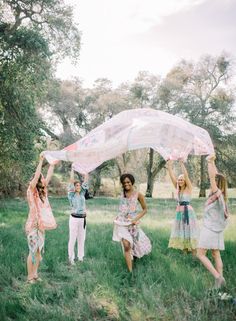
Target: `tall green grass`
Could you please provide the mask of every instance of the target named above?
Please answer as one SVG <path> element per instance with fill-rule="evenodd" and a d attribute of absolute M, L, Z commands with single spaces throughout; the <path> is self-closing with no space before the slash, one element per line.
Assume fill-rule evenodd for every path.
<path fill-rule="evenodd" d="M 24 230 L 24 225 L 28 210 L 26 202 L 20 199 L 2 201 L 0 211 L 0 320 L 15 320 L 24 321 L 29 320 L 76 321 L 80 320 L 85 321 L 119 320 L 124 321 L 150 321 L 154 320 L 173 321 L 231 321 L 235 320 L 236 308 L 231 302 L 219 300 L 217 294 L 211 290 L 213 283 L 213 279 L 197 260 L 190 255 L 185 255 L 178 251 L 167 248 L 171 225 L 175 214 L 175 201 L 164 199 L 154 200 L 148 199 L 148 215 L 142 219 L 142 227 L 152 241 L 153 249 L 151 254 L 137 261 L 132 276 L 127 271 L 120 245 L 112 241 L 113 219 L 117 212 L 118 200 L 110 198 L 100 198 L 87 201 L 88 217 L 86 248 L 86 256 L 84 262 L 70 268 L 67 263 L 67 250 L 69 209 L 67 200 L 63 198 L 51 198 L 50 201 L 58 223 L 58 229 L 46 233 L 45 252 L 39 271 L 44 282 L 33 285 L 26 284 L 26 259 L 28 251 Z M 236 199 L 230 199 L 231 222 L 225 233 L 225 241 L 226 249 L 222 254 L 227 285 L 226 291 L 236 296 L 236 259 L 235 255 L 236 245 Z M 201 219 L 203 204 L 203 200 L 193 199 L 193 205 L 199 219 Z"/>

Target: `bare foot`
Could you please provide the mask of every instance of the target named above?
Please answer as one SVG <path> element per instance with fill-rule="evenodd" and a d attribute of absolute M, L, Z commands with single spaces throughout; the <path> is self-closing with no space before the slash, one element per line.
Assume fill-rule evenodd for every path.
<path fill-rule="evenodd" d="M 215 278 L 215 284 L 214 288 L 216 289 L 220 289 L 221 287 L 226 285 L 226 282 L 223 276 L 219 276 L 218 278 Z"/>

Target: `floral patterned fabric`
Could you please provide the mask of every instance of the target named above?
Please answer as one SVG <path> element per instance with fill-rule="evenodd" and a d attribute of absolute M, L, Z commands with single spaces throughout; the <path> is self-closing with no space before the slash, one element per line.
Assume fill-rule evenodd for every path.
<path fill-rule="evenodd" d="M 31 230 L 31 231 L 27 236 L 28 245 L 30 254 L 31 254 L 32 259 L 32 263 L 34 264 L 36 263 L 35 256 L 35 255 L 38 249 L 40 252 L 41 253 L 43 251 L 45 239 L 45 233 L 36 228 L 35 228 Z"/>
<path fill-rule="evenodd" d="M 42 251 L 44 247 L 45 235 L 45 230 L 55 229 L 57 226 L 55 219 L 52 212 L 50 204 L 48 200 L 47 191 L 47 186 L 45 189 L 46 195 L 43 203 L 41 199 L 40 199 L 38 191 L 36 187 L 34 189 L 30 184 L 27 191 L 27 197 L 29 208 L 29 212 L 27 220 L 25 226 L 25 231 L 27 235 L 28 246 L 32 259 L 33 264 L 35 264 L 35 255 L 37 250 Z M 44 178 L 41 179 L 46 186 L 46 182 Z"/>
<path fill-rule="evenodd" d="M 38 191 L 36 187 L 32 189 L 31 184 L 28 188 L 27 193 L 27 199 L 29 207 L 29 212 L 27 222 L 26 220 L 25 230 L 27 234 L 31 232 L 33 228 L 37 227 L 40 231 L 55 229 L 57 226 L 55 219 L 53 215 L 49 201 L 48 202 L 47 187 L 46 190 L 46 196 L 43 203 L 41 199 L 40 199 Z M 45 179 L 43 179 L 44 184 L 46 184 Z"/>
<path fill-rule="evenodd" d="M 50 164 L 58 160 L 69 161 L 73 163 L 73 168 L 80 173 L 88 173 L 96 168 L 105 161 L 116 157 L 129 150 L 145 148 L 152 148 L 160 154 L 165 159 L 187 159 L 188 154 L 201 155 L 214 154 L 214 148 L 210 137 L 207 131 L 186 121 L 178 116 L 169 114 L 165 112 L 149 108 L 139 108 L 126 110 L 121 112 L 97 127 L 95 128 L 81 139 L 59 151 L 46 151 L 45 156 Z"/>
<path fill-rule="evenodd" d="M 124 239 L 130 242 L 132 251 L 131 252 L 132 257 L 134 256 L 140 258 L 145 255 L 149 254 L 151 251 L 151 243 L 149 239 L 138 225 L 132 225 L 131 220 L 135 218 L 137 214 L 138 197 L 138 193 L 134 192 L 131 197 L 127 198 L 122 195 L 120 199 L 119 211 L 118 215 L 114 221 L 113 240 L 120 242 Z"/>

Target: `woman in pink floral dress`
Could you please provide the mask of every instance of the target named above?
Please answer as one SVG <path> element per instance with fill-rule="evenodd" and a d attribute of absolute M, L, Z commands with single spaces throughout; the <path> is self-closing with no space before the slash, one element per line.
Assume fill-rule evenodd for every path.
<path fill-rule="evenodd" d="M 27 221 L 25 227 L 25 229 L 27 236 L 29 250 L 29 254 L 27 260 L 27 267 L 28 275 L 27 279 L 29 283 L 34 283 L 38 280 L 41 280 L 38 276 L 38 269 L 41 258 L 41 253 L 43 249 L 44 245 L 45 234 L 45 230 L 55 229 L 57 225 L 54 217 L 48 200 L 47 191 L 47 187 L 53 173 L 54 165 L 50 165 L 48 171 L 46 179 L 45 180 L 41 172 L 44 157 L 42 152 L 40 155 L 40 160 L 33 178 L 30 183 L 27 192 L 27 198 L 29 206 L 29 212 Z"/>
<path fill-rule="evenodd" d="M 123 187 L 123 194 L 120 199 L 119 213 L 114 222 L 113 240 L 116 241 L 121 242 L 127 266 L 129 271 L 132 272 L 133 263 L 132 263 L 133 257 L 141 258 L 143 256 L 151 252 L 151 243 L 149 239 L 138 225 L 139 221 L 147 212 L 147 208 L 144 196 L 140 193 L 135 191 L 133 186 L 135 181 L 134 177 L 130 174 L 124 174 L 120 177 L 120 181 Z M 139 213 L 137 210 L 138 202 L 140 203 L 142 209 Z"/>

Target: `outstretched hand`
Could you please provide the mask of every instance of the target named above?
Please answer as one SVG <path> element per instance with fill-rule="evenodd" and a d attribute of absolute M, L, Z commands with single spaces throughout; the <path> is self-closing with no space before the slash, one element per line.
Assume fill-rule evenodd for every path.
<path fill-rule="evenodd" d="M 39 157 L 40 161 L 43 161 L 45 157 L 44 154 L 44 152 L 41 152 Z"/>
<path fill-rule="evenodd" d="M 206 160 L 209 162 L 214 162 L 216 158 L 215 154 L 212 154 L 208 156 L 207 155 Z"/>
<path fill-rule="evenodd" d="M 173 160 L 172 159 L 168 159 L 166 163 L 168 166 L 172 166 L 173 162 Z"/>

